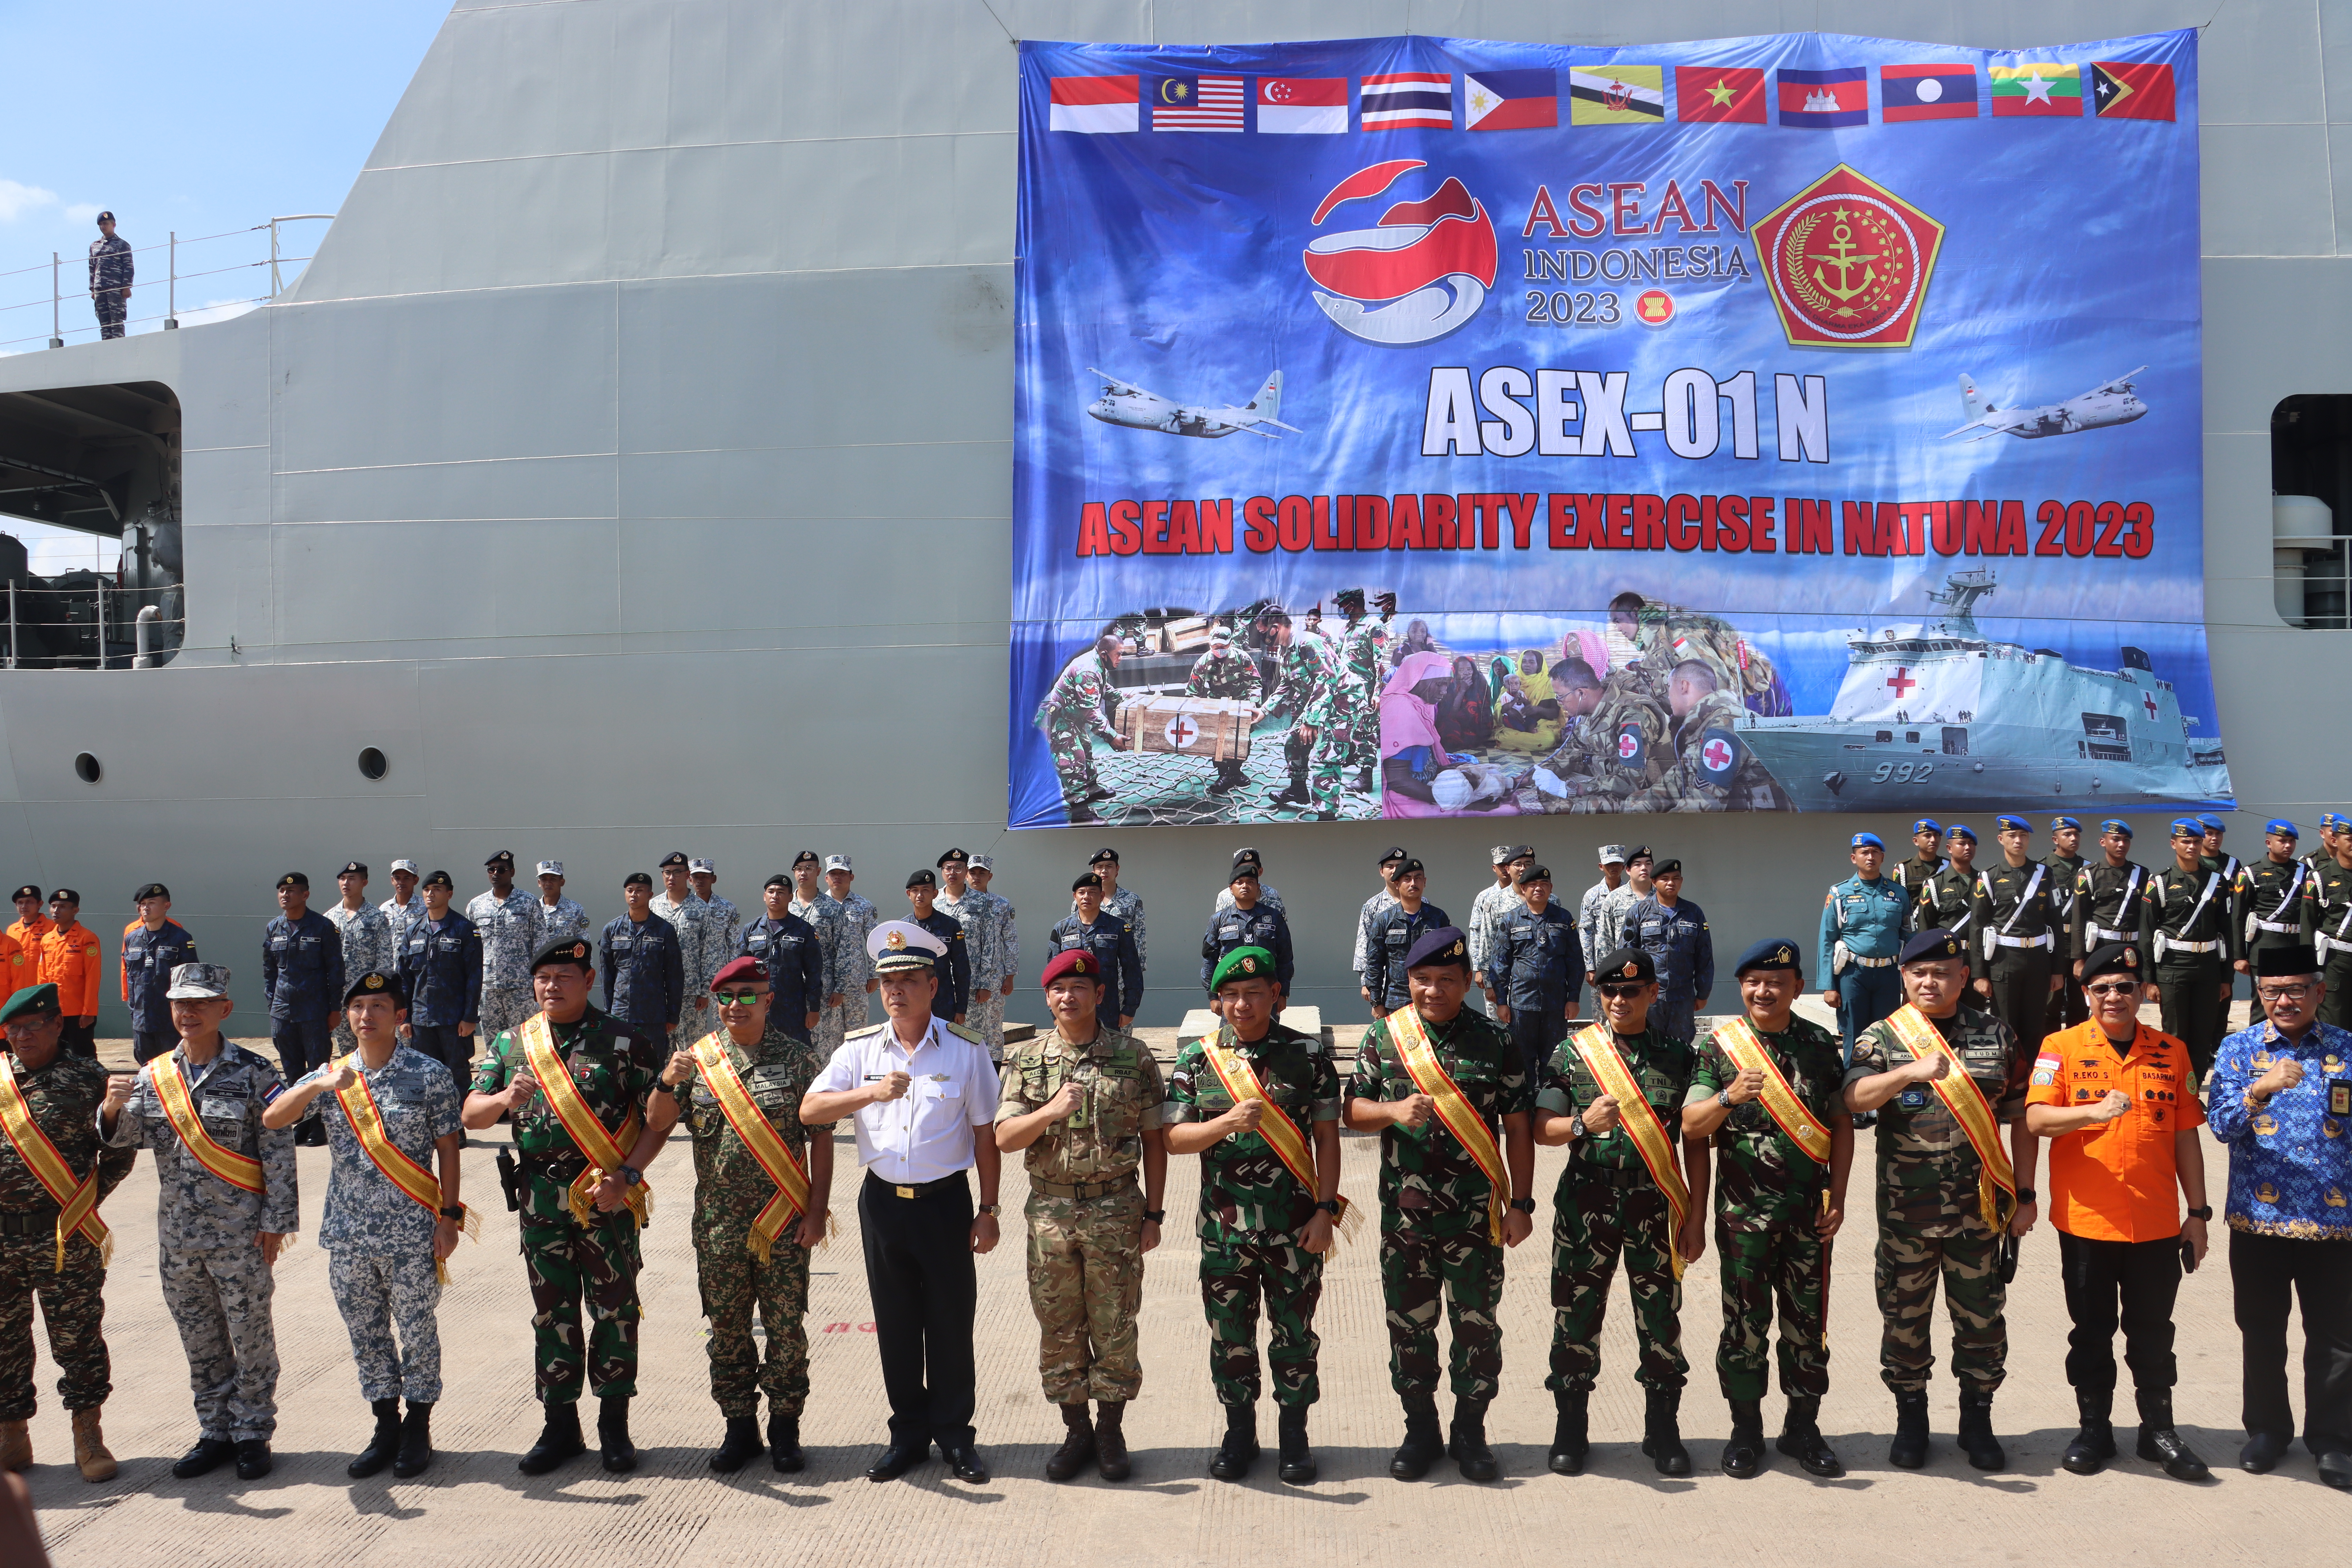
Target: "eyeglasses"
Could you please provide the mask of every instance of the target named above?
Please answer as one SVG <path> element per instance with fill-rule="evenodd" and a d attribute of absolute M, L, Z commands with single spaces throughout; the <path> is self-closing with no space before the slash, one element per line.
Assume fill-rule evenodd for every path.
<path fill-rule="evenodd" d="M 2085 987 L 2086 993 L 2093 997 L 2121 996 L 2137 992 L 2140 988 L 2137 982 L 2117 982 L 2113 984 L 2089 985 Z"/>
<path fill-rule="evenodd" d="M 2256 994 L 2263 1002 L 2299 1001 L 2319 989 L 2315 984 L 2305 983 L 2288 985 L 2259 987 Z"/>
<path fill-rule="evenodd" d="M 768 993 L 748 990 L 732 992 L 722 991 L 714 993 L 716 1001 L 722 1005 L 748 1005 L 765 996 Z"/>
<path fill-rule="evenodd" d="M 1625 999 L 1639 995 L 1644 988 L 1644 982 L 1625 984 L 1603 984 L 1597 987 L 1599 994 L 1606 999 Z"/>

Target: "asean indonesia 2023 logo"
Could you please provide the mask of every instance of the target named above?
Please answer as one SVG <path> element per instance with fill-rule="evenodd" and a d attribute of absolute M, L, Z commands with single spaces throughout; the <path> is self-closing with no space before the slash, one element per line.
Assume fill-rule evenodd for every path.
<path fill-rule="evenodd" d="M 1457 178 L 1448 176 L 1433 195 L 1392 203 L 1370 227 L 1320 235 L 1308 245 L 1302 258 L 1318 305 L 1339 329 L 1367 342 L 1394 345 L 1427 342 L 1454 331 L 1475 316 L 1495 283 L 1498 247 L 1490 216 Z M 1311 220 L 1318 227 L 1343 204 L 1380 196 L 1409 172 L 1425 167 L 1423 160 L 1396 160 L 1368 166 L 1343 180 L 1322 199 Z"/>
<path fill-rule="evenodd" d="M 1945 231 L 1944 226 L 1877 184 L 1842 163 L 1768 214 L 1752 230 L 1766 282 L 1791 347 L 1908 348 L 1912 343 Z"/>

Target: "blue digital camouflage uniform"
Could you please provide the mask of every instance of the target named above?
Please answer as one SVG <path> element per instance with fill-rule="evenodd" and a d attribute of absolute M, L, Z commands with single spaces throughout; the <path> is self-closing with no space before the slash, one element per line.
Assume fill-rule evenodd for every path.
<path fill-rule="evenodd" d="M 1364 985 L 1376 1007 L 1392 1009 L 1404 1005 L 1410 997 L 1404 960 L 1423 936 L 1454 923 L 1436 904 L 1424 900 L 1417 910 L 1407 910 L 1400 900 L 1371 915 L 1365 929 Z"/>
<path fill-rule="evenodd" d="M 669 1028 L 669 1044 L 675 1048 L 700 1037 L 716 1019 L 708 1007 L 694 1007 L 695 1001 L 708 999 L 709 982 L 717 968 L 709 947 L 713 925 L 709 906 L 690 893 L 684 900 L 672 900 L 666 892 L 657 892 L 649 902 L 652 917 L 668 921 L 676 932 L 681 968 L 681 1005 L 674 1012 Z"/>
<path fill-rule="evenodd" d="M 0 1135 L 0 1213 L 10 1227 L 0 1235 L 0 1423 L 29 1420 L 36 1412 L 33 1310 L 37 1298 L 58 1378 L 58 1394 L 68 1412 L 100 1407 L 111 1392 L 110 1355 L 102 1332 L 106 1267 L 98 1247 L 78 1232 L 67 1241 L 61 1267 L 55 1238 L 57 1203 L 8 1140 Z M 78 1181 L 96 1168 L 101 1202 L 135 1164 L 135 1149 L 101 1147 L 95 1115 L 106 1089 L 107 1073 L 95 1060 L 61 1052 L 37 1072 L 10 1062 L 30 1115 Z"/>
<path fill-rule="evenodd" d="M 685 963 L 677 927 L 654 914 L 640 924 L 625 914 L 607 923 L 602 935 L 598 967 L 603 976 L 604 1009 L 623 1023 L 667 1037 L 679 1020 L 684 995 Z"/>
<path fill-rule="evenodd" d="M 124 930 L 121 948 L 123 998 L 130 1009 L 136 1058 L 141 1063 L 173 1047 L 178 1042 L 164 994 L 169 987 L 170 972 L 174 966 L 199 961 L 194 938 L 179 924 L 167 919 L 156 931 L 149 932 L 142 921 L 133 920 Z"/>
<path fill-rule="evenodd" d="M 832 1051 L 839 1047 L 845 1029 L 842 1005 L 824 1005 L 824 997 L 838 995 L 847 999 L 843 945 L 847 913 L 840 902 L 821 891 L 813 899 L 803 900 L 795 895 L 788 900 L 787 911 L 817 931 L 824 966 L 823 992 L 820 997 L 820 1022 L 812 1040 L 821 1060 L 829 1060 Z"/>
<path fill-rule="evenodd" d="M 313 1063 L 324 1059 L 330 1045 L 331 1018 L 340 1002 L 345 985 L 341 934 L 334 925 L 316 910 L 308 910 L 298 922 L 282 914 L 271 920 L 265 930 L 262 968 L 264 992 L 268 1000 L 272 1041 L 288 1079 L 303 1076 Z"/>
<path fill-rule="evenodd" d="M 584 907 L 566 895 L 561 895 L 554 905 L 550 906 L 541 900 L 537 904 L 540 930 L 539 944 L 542 946 L 567 937 L 587 937 L 593 941 L 593 922 Z M 529 990 L 529 975 L 525 976 L 525 990 Z"/>
<path fill-rule="evenodd" d="M 91 241 L 89 252 L 89 284 L 102 340 L 124 337 L 128 294 L 134 282 L 135 264 L 131 245 L 119 234 Z"/>
<path fill-rule="evenodd" d="M 710 973 L 714 976 L 719 969 L 739 953 L 743 920 L 740 910 L 732 901 L 715 893 L 709 897 L 697 900 L 702 905 L 710 949 Z"/>
<path fill-rule="evenodd" d="M 950 897 L 943 885 L 934 907 L 958 922 L 965 933 L 971 983 L 965 1000 L 965 1027 L 982 1037 L 992 1061 L 1001 1062 L 1003 1052 L 1003 998 L 1000 989 L 1011 968 L 1001 950 L 1001 930 L 998 909 L 1004 902 L 999 896 L 984 893 L 967 883 L 963 898 Z"/>
<path fill-rule="evenodd" d="M 399 950 L 393 939 L 391 923 L 380 909 L 367 904 L 355 910 L 347 909 L 340 900 L 323 912 L 341 935 L 344 975 L 360 976 L 373 971 L 394 974 L 397 969 Z M 343 1055 L 354 1048 L 355 1040 L 340 1006 L 334 1012 L 331 1035 L 333 1054 Z M 173 959 L 174 963 L 193 960 L 193 952 L 184 959 Z M 168 1010 L 163 1016 L 168 1026 Z"/>
<path fill-rule="evenodd" d="M 384 913 L 392 933 L 395 952 L 404 950 L 406 935 L 410 928 L 427 916 L 427 905 L 421 892 L 415 892 L 404 905 L 395 898 L 383 900 L 378 907 Z"/>
<path fill-rule="evenodd" d="M 329 1092 L 313 1099 L 298 1123 L 316 1121 L 325 1129 L 330 1155 L 329 1183 L 317 1242 L 330 1253 L 329 1285 L 349 1334 L 363 1397 L 371 1402 L 397 1397 L 429 1405 L 441 1396 L 441 1359 L 436 1311 L 441 1292 L 433 1250 L 436 1215 L 415 1203 L 383 1174 L 358 1140 L 338 1097 Z M 435 1141 L 461 1131 L 457 1088 L 443 1063 L 404 1044 L 397 1044 L 384 1067 L 372 1071 L 355 1056 L 350 1059 L 372 1095 L 387 1137 L 396 1149 L 437 1178 Z"/>
<path fill-rule="evenodd" d="M 1474 973 L 1484 987 L 1492 990 L 1490 969 L 1496 929 L 1511 910 L 1523 904 L 1515 887 L 1506 884 L 1483 888 L 1474 900 L 1465 931 Z"/>
<path fill-rule="evenodd" d="M 516 1026 L 539 1011 L 530 985 L 530 959 L 547 938 L 541 922 L 541 903 L 537 892 L 516 888 L 502 900 L 488 889 L 475 896 L 463 911 L 478 934 L 482 956 L 481 990 L 478 1009 L 478 1035 L 488 1039 Z"/>
<path fill-rule="evenodd" d="M 1399 901 L 1395 895 L 1384 885 L 1382 889 L 1365 901 L 1360 910 L 1351 958 L 1352 970 L 1361 979 L 1366 972 L 1370 930 L 1374 920 L 1380 913 L 1397 905 Z"/>
<path fill-rule="evenodd" d="M 1622 943 L 1650 954 L 1655 966 L 1659 993 L 1649 1013 L 1650 1029 L 1688 1044 L 1696 1037 L 1696 1001 L 1712 994 L 1715 963 L 1711 934 L 1703 910 L 1693 900 L 1680 899 L 1671 910 L 1654 896 L 1637 900 L 1626 912 L 1620 929 Z"/>
<path fill-rule="evenodd" d="M 826 1037 L 836 1048 L 848 1032 L 866 1026 L 869 1016 L 869 995 L 866 988 L 874 980 L 873 960 L 866 951 L 866 940 L 881 919 L 873 902 L 852 891 L 849 897 L 841 900 L 838 990 L 844 1000 L 835 1016 L 825 1020 L 823 1026 Z"/>
<path fill-rule="evenodd" d="M 204 1436 L 225 1441 L 268 1440 L 276 1426 L 276 1388 L 279 1369 L 271 1314 L 274 1278 L 257 1240 L 262 1232 L 291 1236 L 299 1227 L 294 1131 L 263 1129 L 260 1112 L 282 1088 L 278 1074 L 264 1058 L 225 1040 L 217 1056 L 202 1069 L 190 1067 L 184 1045 L 170 1055 L 191 1082 L 191 1097 L 205 1131 L 229 1151 L 260 1161 L 263 1192 L 252 1194 L 208 1173 L 190 1153 L 165 1116 L 152 1083 L 153 1064 L 142 1068 L 108 1142 L 116 1147 L 146 1148 L 154 1154 L 158 1183 L 158 1275 L 190 1365 L 190 1381 Z"/>

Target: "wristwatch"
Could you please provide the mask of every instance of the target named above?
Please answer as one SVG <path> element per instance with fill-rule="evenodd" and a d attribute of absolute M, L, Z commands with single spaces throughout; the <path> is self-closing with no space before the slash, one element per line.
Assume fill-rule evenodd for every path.
<path fill-rule="evenodd" d="M 462 1221 L 467 1212 L 463 1205 L 443 1206 L 438 1212 L 442 1218 Z M 2206 1213 L 2210 1215 L 2210 1208 Z"/>
<path fill-rule="evenodd" d="M 2202 1222 L 2210 1222 L 2214 1212 L 2210 1205 L 2187 1209 L 2187 1217 Z"/>
<path fill-rule="evenodd" d="M 2016 1200 L 2021 1204 L 2037 1203 L 2038 1199 L 2038 1192 L 2034 1188 L 2021 1186 L 2015 1189 Z"/>
<path fill-rule="evenodd" d="M 617 1174 L 625 1186 L 634 1188 L 643 1184 L 644 1178 L 642 1172 L 625 1163 L 618 1168 Z"/>
<path fill-rule="evenodd" d="M 977 1205 L 976 1213 L 982 1215 L 995 1216 L 999 1211 L 999 1205 L 994 1203 L 983 1203 Z"/>
<path fill-rule="evenodd" d="M 1336 1219 L 1339 1211 L 1337 1200 L 1325 1200 L 1318 1202 L 1315 1205 L 1316 1211 L 1330 1214 Z"/>
<path fill-rule="evenodd" d="M 1728 1097 L 1728 1090 L 1727 1087 L 1719 1091 L 1716 1098 L 1718 1104 L 1727 1110 L 1734 1109 L 1734 1103 Z"/>
<path fill-rule="evenodd" d="M 1148 1209 L 1141 1211 L 1143 1219 L 1155 1225 L 1163 1224 L 1165 1219 L 1165 1209 Z"/>
<path fill-rule="evenodd" d="M 1520 1213 L 1532 1215 L 1536 1211 L 1536 1201 L 1530 1196 L 1511 1200 L 1507 1206 Z"/>
<path fill-rule="evenodd" d="M 1572 1116 L 1570 1125 L 1570 1133 L 1571 1141 L 1580 1141 L 1588 1135 L 1584 1120 L 1580 1110 Z"/>

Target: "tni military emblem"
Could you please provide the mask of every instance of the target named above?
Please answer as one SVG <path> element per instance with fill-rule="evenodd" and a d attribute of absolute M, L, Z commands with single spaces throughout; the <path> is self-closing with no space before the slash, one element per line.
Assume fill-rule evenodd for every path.
<path fill-rule="evenodd" d="M 1768 287 L 1791 347 L 1910 347 L 1945 232 L 1944 226 L 1874 182 L 1842 163 L 1772 211 L 1752 230 Z"/>

